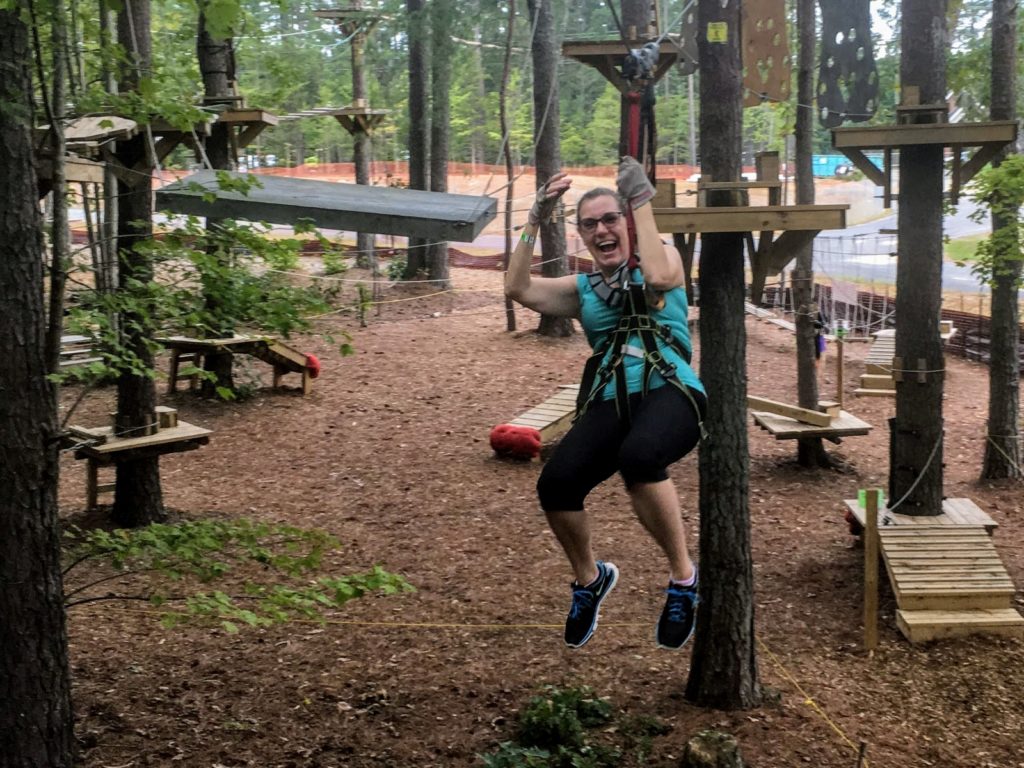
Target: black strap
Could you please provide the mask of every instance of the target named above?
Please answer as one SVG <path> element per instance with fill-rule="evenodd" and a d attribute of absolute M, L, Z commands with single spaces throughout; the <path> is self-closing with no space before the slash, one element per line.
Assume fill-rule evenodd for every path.
<path fill-rule="evenodd" d="M 625 349 L 632 334 L 637 335 L 643 347 L 644 367 L 642 378 L 642 395 L 647 396 L 652 376 L 656 370 L 667 383 L 678 387 L 691 402 L 697 415 L 702 439 L 707 437 L 703 422 L 703 412 L 690 390 L 679 378 L 676 366 L 665 358 L 658 344 L 659 339 L 689 364 L 692 353 L 676 337 L 669 326 L 659 323 L 650 316 L 643 282 L 626 282 L 622 295 L 623 313 L 616 328 L 594 352 L 585 365 L 577 401 L 576 419 L 583 415 L 590 403 L 603 392 L 608 383 L 614 379 L 616 408 L 621 421 L 628 425 L 630 420 L 630 410 L 624 363 Z M 601 284 L 609 288 L 608 284 L 601 278 Z"/>

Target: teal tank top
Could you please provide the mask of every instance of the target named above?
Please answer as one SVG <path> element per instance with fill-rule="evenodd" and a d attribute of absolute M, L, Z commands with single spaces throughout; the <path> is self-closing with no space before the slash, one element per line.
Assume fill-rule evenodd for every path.
<path fill-rule="evenodd" d="M 622 313 L 622 307 L 611 307 L 595 293 L 586 274 L 578 274 L 577 279 L 577 288 L 580 300 L 582 325 L 591 349 L 597 349 L 616 330 Z M 649 309 L 649 314 L 654 321 L 670 328 L 674 337 L 688 350 L 693 350 L 687 321 L 688 307 L 685 289 L 681 286 L 672 289 L 664 294 L 665 304 L 661 309 Z M 676 366 L 676 373 L 681 383 L 694 390 L 706 394 L 704 387 L 691 366 L 669 346 L 658 339 L 658 347 L 665 359 Z M 624 367 L 628 392 L 632 394 L 643 391 L 644 359 L 627 353 L 624 359 Z M 614 379 L 605 386 L 601 399 L 607 400 L 615 397 Z M 665 385 L 665 379 L 655 371 L 651 377 L 650 389 Z M 638 334 L 632 333 L 627 344 L 638 349 L 643 349 Z M 630 279 L 636 281 L 642 280 L 640 269 L 633 269 Z M 604 358 L 602 365 L 613 355 L 614 350 L 609 349 Z"/>

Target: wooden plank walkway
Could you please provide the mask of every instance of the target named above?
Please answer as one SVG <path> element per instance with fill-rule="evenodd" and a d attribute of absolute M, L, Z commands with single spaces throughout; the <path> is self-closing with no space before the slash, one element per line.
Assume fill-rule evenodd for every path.
<path fill-rule="evenodd" d="M 575 413 L 576 400 L 579 389 L 579 384 L 560 385 L 559 392 L 507 423 L 514 426 L 532 427 L 540 432 L 542 443 L 547 443 L 559 437 L 569 429 Z"/>
<path fill-rule="evenodd" d="M 943 514 L 935 516 L 912 516 L 896 514 L 886 509 L 879 510 L 878 535 L 881 553 L 897 602 L 897 627 L 912 643 L 978 633 L 1024 637 L 1024 618 L 1012 607 L 1016 589 L 992 541 L 995 521 L 968 499 L 946 499 L 943 504 Z M 867 519 L 857 500 L 846 500 L 846 505 L 862 525 Z"/>
<path fill-rule="evenodd" d="M 305 354 L 275 338 L 240 336 L 217 339 L 200 339 L 183 336 L 174 336 L 154 339 L 172 352 L 168 380 L 168 392 L 173 393 L 177 390 L 180 363 L 192 363 L 197 367 L 202 367 L 202 357 L 208 354 L 225 351 L 235 354 L 247 354 L 271 365 L 273 369 L 273 388 L 281 387 L 281 378 L 288 373 L 298 373 L 302 378 L 301 384 L 304 396 L 310 393 L 312 385 L 312 372 Z M 191 387 L 195 387 L 198 380 L 194 376 L 188 377 Z"/>

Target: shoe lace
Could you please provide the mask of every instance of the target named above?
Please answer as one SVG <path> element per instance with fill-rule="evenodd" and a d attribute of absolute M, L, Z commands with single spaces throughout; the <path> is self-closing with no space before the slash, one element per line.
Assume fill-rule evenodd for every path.
<path fill-rule="evenodd" d="M 573 588 L 573 593 L 572 602 L 569 614 L 570 618 L 577 618 L 580 613 L 591 608 L 594 602 L 595 597 L 595 593 L 586 587 L 582 586 Z"/>
<path fill-rule="evenodd" d="M 685 619 L 687 611 L 691 611 L 696 602 L 696 593 L 691 589 L 674 586 L 669 586 L 666 590 L 668 597 L 666 607 L 666 614 L 669 621 L 674 622 L 681 622 Z"/>

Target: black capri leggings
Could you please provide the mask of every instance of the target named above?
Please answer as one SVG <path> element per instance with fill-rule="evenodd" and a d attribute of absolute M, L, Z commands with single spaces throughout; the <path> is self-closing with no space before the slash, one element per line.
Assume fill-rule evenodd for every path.
<path fill-rule="evenodd" d="M 630 395 L 631 422 L 627 428 L 619 419 L 614 400 L 595 401 L 562 439 L 544 466 L 537 487 L 541 508 L 546 512 L 583 510 L 585 497 L 598 485 L 617 471 L 622 475 L 627 489 L 638 483 L 658 482 L 668 478 L 666 468 L 690 452 L 700 440 L 699 417 L 688 397 L 674 385 L 667 384 L 650 391 L 646 397 L 639 394 Z M 702 413 L 706 410 L 706 399 L 701 392 L 689 390 Z"/>

